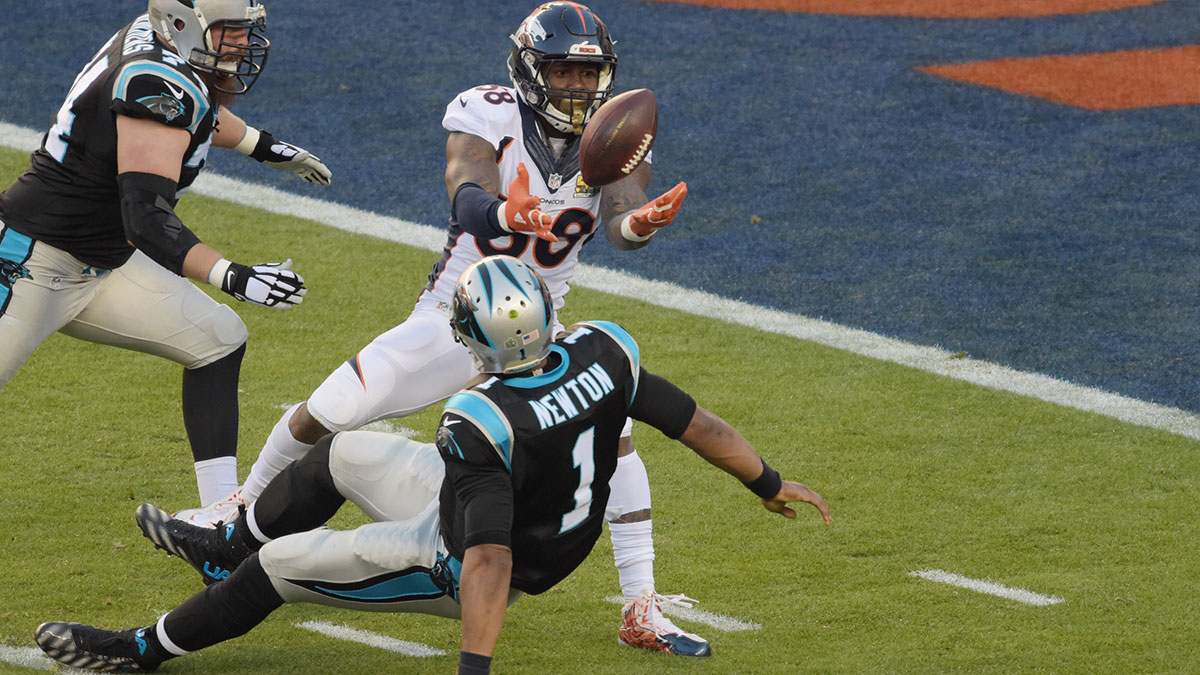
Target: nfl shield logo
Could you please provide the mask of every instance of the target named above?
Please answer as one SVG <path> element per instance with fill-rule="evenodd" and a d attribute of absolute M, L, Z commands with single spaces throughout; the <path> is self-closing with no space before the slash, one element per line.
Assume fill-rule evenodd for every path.
<path fill-rule="evenodd" d="M 548 177 L 547 185 L 550 190 L 557 190 L 561 186 L 562 182 L 562 176 L 557 173 L 553 173 Z"/>

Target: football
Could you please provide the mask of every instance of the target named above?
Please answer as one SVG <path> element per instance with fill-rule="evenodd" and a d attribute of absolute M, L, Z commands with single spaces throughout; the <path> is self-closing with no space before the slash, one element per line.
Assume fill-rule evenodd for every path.
<path fill-rule="evenodd" d="M 580 168 L 583 180 L 590 186 L 598 187 L 612 183 L 632 173 L 648 155 L 657 133 L 657 107 L 655 94 L 647 89 L 635 89 L 613 97 L 600 107 L 585 127 L 580 146 Z"/>

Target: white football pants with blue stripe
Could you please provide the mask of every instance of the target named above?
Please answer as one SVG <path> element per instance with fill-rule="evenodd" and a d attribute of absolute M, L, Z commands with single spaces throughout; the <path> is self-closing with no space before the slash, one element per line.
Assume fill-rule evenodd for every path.
<path fill-rule="evenodd" d="M 366 431 L 339 433 L 331 444 L 329 466 L 337 490 L 377 522 L 346 531 L 319 529 L 285 536 L 265 544 L 258 557 L 280 597 L 287 602 L 306 602 L 367 611 L 422 613 L 460 619 L 461 611 L 456 598 L 461 562 L 449 556 L 439 534 L 439 495 L 445 466 L 434 445 L 390 434 Z M 509 604 L 520 596 L 519 590 L 510 592 Z"/>

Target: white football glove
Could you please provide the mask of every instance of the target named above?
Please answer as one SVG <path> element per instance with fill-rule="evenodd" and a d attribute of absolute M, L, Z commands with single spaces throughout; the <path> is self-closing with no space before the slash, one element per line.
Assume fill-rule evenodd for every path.
<path fill-rule="evenodd" d="M 281 263 L 263 263 L 250 267 L 222 259 L 209 272 L 209 281 L 239 300 L 262 306 L 280 309 L 288 309 L 301 303 L 307 291 L 302 277 L 291 271 L 292 262 L 291 258 Z"/>
<path fill-rule="evenodd" d="M 263 160 L 264 164 L 274 169 L 294 172 L 305 181 L 322 185 L 330 185 L 332 173 L 320 159 L 308 151 L 285 142 L 277 141 L 270 146 L 270 151 L 276 159 Z"/>
<path fill-rule="evenodd" d="M 277 140 L 267 131 L 247 126 L 246 134 L 235 148 L 239 151 L 276 170 L 294 172 L 305 181 L 322 185 L 330 185 L 332 173 L 320 159 L 308 151 L 292 144 Z"/>

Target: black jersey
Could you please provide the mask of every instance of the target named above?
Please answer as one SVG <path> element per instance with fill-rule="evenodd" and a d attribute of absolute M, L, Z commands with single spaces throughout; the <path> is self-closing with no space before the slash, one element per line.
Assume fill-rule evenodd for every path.
<path fill-rule="evenodd" d="M 513 556 L 512 587 L 531 594 L 543 592 L 570 574 L 587 556 L 600 535 L 610 490 L 608 483 L 616 467 L 619 436 L 628 415 L 651 422 L 674 438 L 683 432 L 676 419 L 686 416 L 690 420 L 694 405 L 665 423 L 638 411 L 651 405 L 636 395 L 644 372 L 640 367 L 638 345 L 624 329 L 608 321 L 576 324 L 552 346 L 546 372 L 533 376 L 489 379 L 448 399 L 436 443 L 448 467 L 440 496 L 442 536 L 451 555 L 461 560 L 466 548 L 487 542 L 510 546 Z"/>
<path fill-rule="evenodd" d="M 180 195 L 194 180 L 203 166 L 211 143 L 217 110 L 204 83 L 185 61 L 155 38 L 147 15 L 143 15 L 112 36 L 76 78 L 40 148 L 33 153 L 28 170 L 0 198 L 0 220 L 12 229 L 67 251 L 90 266 L 111 269 L 121 265 L 133 254 L 123 226 L 117 182 L 117 151 L 116 114 L 154 120 L 169 126 L 187 130 L 192 136 L 182 162 L 179 184 Z"/>

